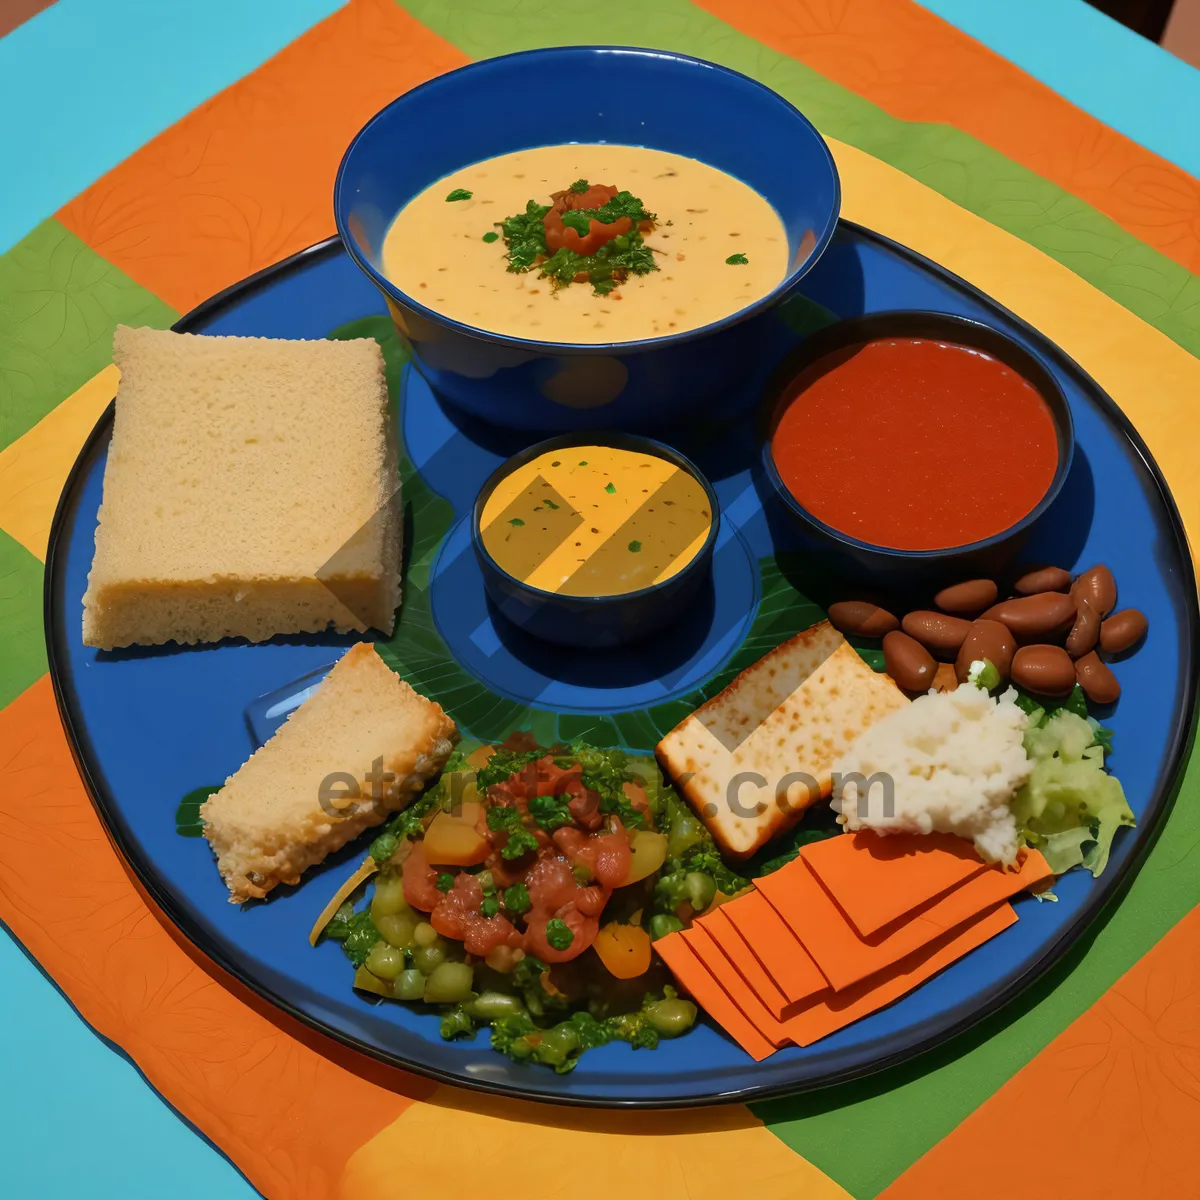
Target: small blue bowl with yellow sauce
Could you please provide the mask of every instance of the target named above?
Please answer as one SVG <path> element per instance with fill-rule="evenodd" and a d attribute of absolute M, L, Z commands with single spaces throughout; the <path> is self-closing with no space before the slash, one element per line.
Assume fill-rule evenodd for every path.
<path fill-rule="evenodd" d="M 530 635 L 561 645 L 603 649 L 631 642 L 658 631 L 680 616 L 711 581 L 711 564 L 719 527 L 718 501 L 710 484 L 686 457 L 655 439 L 613 431 L 561 435 L 531 446 L 503 463 L 486 481 L 475 500 L 472 517 L 472 541 L 488 597 L 502 616 Z"/>
<path fill-rule="evenodd" d="M 770 348 L 775 312 L 821 255 L 836 229 L 841 190 L 832 154 L 814 126 L 786 100 L 756 81 L 713 63 L 664 51 L 600 46 L 545 48 L 484 60 L 439 76 L 405 93 L 372 118 L 354 138 L 341 161 L 334 189 L 334 219 L 348 253 L 379 290 L 416 367 L 440 396 L 464 412 L 498 426 L 547 433 L 603 427 L 630 430 L 661 428 L 729 395 Z M 616 269 L 616 291 L 593 290 L 591 272 L 540 275 L 541 256 L 518 261 L 506 222 L 567 195 L 580 182 L 637 198 L 651 215 L 620 234 L 651 257 Z M 605 216 L 579 226 L 595 239 L 627 218 Z M 563 229 L 559 247 L 547 224 L 544 253 L 584 246 Z"/>

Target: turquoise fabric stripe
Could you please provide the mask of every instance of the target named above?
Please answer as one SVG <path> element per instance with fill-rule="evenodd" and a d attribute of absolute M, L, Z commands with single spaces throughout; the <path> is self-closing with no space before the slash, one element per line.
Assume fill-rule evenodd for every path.
<path fill-rule="evenodd" d="M 1005 57 L 1097 119 L 1200 178 L 1200 72 L 1079 0 L 918 0 L 925 7 Z"/>
<path fill-rule="evenodd" d="M 200 4 L 177 0 L 60 0 L 0 40 L 0 254 L 8 250 L 24 235 L 104 173 L 199 104 L 260 65 L 310 27 L 343 5 L 341 0 L 206 0 Z"/>
<path fill-rule="evenodd" d="M 98 1038 L 0 926 L 0 1061 L 3 1065 L 3 1085 L 0 1089 L 0 1153 L 4 1195 L 43 1200 L 76 1200 L 80 1197 L 169 1198 L 173 1200 L 252 1200 L 259 1195 L 225 1158 L 181 1120 L 146 1083 L 130 1063 Z"/>

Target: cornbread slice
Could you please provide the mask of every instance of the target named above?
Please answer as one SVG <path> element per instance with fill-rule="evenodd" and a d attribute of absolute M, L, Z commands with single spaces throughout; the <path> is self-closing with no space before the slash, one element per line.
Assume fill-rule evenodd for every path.
<path fill-rule="evenodd" d="M 357 644 L 346 653 L 317 689 L 200 809 L 205 832 L 234 903 L 261 897 L 279 883 L 297 883 L 302 873 L 393 812 L 405 807 L 440 771 L 458 737 L 456 726 L 439 705 L 421 696 L 387 666 L 369 644 Z"/>
<path fill-rule="evenodd" d="M 796 822 L 805 808 L 831 793 L 831 766 L 864 729 L 909 702 L 888 676 L 874 672 L 826 620 L 791 638 L 738 675 L 723 691 L 695 711 L 660 741 L 655 753 L 725 853 L 736 859 L 748 858 L 764 843 Z"/>
<path fill-rule="evenodd" d="M 399 599 L 401 531 L 398 455 L 379 346 L 374 340 L 300 341 L 194 335 L 118 326 L 114 338 L 114 359 L 121 372 L 91 570 L 83 604 L 83 641 L 94 647 L 210 642 L 238 636 L 259 642 L 279 633 L 392 629 Z"/>

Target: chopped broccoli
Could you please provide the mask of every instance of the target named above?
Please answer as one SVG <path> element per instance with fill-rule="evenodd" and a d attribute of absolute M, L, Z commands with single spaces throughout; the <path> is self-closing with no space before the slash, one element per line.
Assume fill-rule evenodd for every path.
<path fill-rule="evenodd" d="M 440 1036 L 446 1040 L 452 1040 L 457 1037 L 474 1038 L 476 1030 L 475 1024 L 470 1015 L 462 1005 L 456 1005 L 445 1010 L 442 1016 L 440 1026 Z"/>
<path fill-rule="evenodd" d="M 502 857 L 507 860 L 516 859 L 538 848 L 537 840 L 532 833 L 522 827 L 517 827 L 509 832 L 508 838 L 501 850 Z"/>

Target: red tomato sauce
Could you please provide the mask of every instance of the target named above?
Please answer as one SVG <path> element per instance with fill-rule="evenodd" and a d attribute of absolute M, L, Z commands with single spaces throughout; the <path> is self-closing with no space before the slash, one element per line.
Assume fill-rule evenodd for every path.
<path fill-rule="evenodd" d="M 775 465 L 786 488 L 807 511 L 834 529 L 871 544 L 902 550 L 933 550 L 963 545 L 1001 533 L 1030 512 L 1048 491 L 1058 464 L 1057 434 L 1050 409 L 1040 393 L 1011 367 L 973 348 L 926 339 L 879 339 L 828 355 L 803 371 L 796 394 L 780 416 L 770 444 Z"/>

